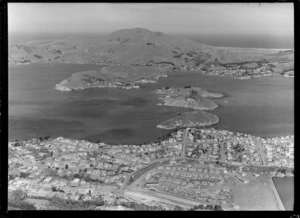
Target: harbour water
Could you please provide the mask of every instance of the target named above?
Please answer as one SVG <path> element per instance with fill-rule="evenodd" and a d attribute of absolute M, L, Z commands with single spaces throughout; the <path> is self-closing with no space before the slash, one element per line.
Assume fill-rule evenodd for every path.
<path fill-rule="evenodd" d="M 46 136 L 56 137 L 61 136 L 77 139 L 85 139 L 91 141 L 101 141 L 114 144 L 125 143 L 138 144 L 151 141 L 168 131 L 156 128 L 157 123 L 167 120 L 189 109 L 164 106 L 158 106 L 159 100 L 154 92 L 155 89 L 167 86 L 174 87 L 179 87 L 188 85 L 201 87 L 210 91 L 224 94 L 225 98 L 213 99 L 219 106 L 210 112 L 217 115 L 220 121 L 212 127 L 251 134 L 266 137 L 293 134 L 294 130 L 294 79 L 277 76 L 258 78 L 247 80 L 238 80 L 227 77 L 208 76 L 195 72 L 174 72 L 167 78 L 161 78 L 157 84 L 142 85 L 140 89 L 127 90 L 111 88 L 91 89 L 68 92 L 61 92 L 55 89 L 55 85 L 75 72 L 87 70 L 95 70 L 102 67 L 98 65 L 58 64 L 38 64 L 9 66 L 9 139 L 30 139 L 35 137 Z"/>
<path fill-rule="evenodd" d="M 292 177 L 274 177 L 272 178 L 279 195 L 284 206 L 286 210 L 293 210 L 294 200 L 294 178 Z"/>

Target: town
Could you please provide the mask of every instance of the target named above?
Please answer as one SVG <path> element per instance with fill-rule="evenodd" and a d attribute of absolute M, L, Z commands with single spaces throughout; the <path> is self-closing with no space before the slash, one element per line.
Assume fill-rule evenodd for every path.
<path fill-rule="evenodd" d="M 182 70 L 201 71 L 204 75 L 219 76 L 230 76 L 236 79 L 251 79 L 251 78 L 268 76 L 277 75 L 282 75 L 286 77 L 290 77 L 294 75 L 294 71 L 289 69 L 289 68 L 293 69 L 289 65 L 294 63 L 288 62 L 282 61 L 284 62 L 276 62 L 275 64 L 285 66 L 283 65 L 288 65 L 288 69 L 277 72 L 276 67 L 273 63 L 263 62 L 240 63 L 218 64 L 210 64 L 212 65 L 202 64 L 196 65 L 192 62 L 184 66 Z"/>
<path fill-rule="evenodd" d="M 219 130 L 212 128 L 185 128 L 176 130 L 156 142 L 139 145 L 109 145 L 102 142 L 97 143 L 63 138 L 46 138 L 9 142 L 9 195 L 21 190 L 27 197 L 22 201 L 35 205 L 35 209 L 49 208 L 49 201 L 54 198 L 75 202 L 89 202 L 96 207 L 100 205 L 108 207 L 125 205 L 133 201 L 152 206 L 149 202 L 142 202 L 139 196 L 151 196 L 163 204 L 165 209 L 172 209 L 177 206 L 187 209 L 200 205 L 211 205 L 224 209 L 234 209 L 238 208 L 233 192 L 235 185 L 239 182 L 245 185 L 255 182 L 259 178 L 277 176 L 293 176 L 294 162 L 294 137 L 290 136 L 271 138 L 263 138 L 241 133 L 235 133 L 225 130 Z"/>

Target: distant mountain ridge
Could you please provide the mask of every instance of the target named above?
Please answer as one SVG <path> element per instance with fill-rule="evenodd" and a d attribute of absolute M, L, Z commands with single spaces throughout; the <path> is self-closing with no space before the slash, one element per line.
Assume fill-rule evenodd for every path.
<path fill-rule="evenodd" d="M 161 32 L 156 32 L 142 28 L 136 28 L 132 29 L 126 29 L 118 30 L 104 37 L 97 39 L 87 39 L 80 37 L 69 37 L 61 40 L 33 41 L 22 43 L 16 43 L 9 45 L 9 62 L 12 64 L 21 64 L 43 62 L 74 63 L 85 64 L 100 64 L 123 65 L 135 65 L 161 67 L 171 69 L 183 69 L 187 67 L 193 67 L 203 64 L 207 65 L 248 61 L 261 59 L 265 56 L 266 59 L 279 60 L 284 61 L 293 59 L 293 53 L 263 52 L 244 52 L 240 50 L 237 52 L 204 44 L 198 43 L 184 37 L 170 36 Z"/>

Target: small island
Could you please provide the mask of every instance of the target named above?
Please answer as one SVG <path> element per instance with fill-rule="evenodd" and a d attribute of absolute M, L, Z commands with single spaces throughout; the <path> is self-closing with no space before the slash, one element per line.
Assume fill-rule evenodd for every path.
<path fill-rule="evenodd" d="M 101 68 L 99 71 L 92 71 L 76 72 L 70 77 L 64 80 L 57 84 L 55 88 L 60 91 L 68 91 L 85 89 L 90 88 L 103 88 L 108 87 L 128 89 L 136 89 L 140 88 L 139 83 L 145 84 L 148 83 L 156 83 L 160 77 L 167 77 L 167 71 L 149 66 L 145 67 L 137 66 L 109 66 Z"/>
<path fill-rule="evenodd" d="M 187 128 L 213 125 L 214 124 L 218 123 L 219 120 L 217 116 L 206 112 L 200 111 L 193 111 L 191 112 L 186 112 L 179 115 L 175 117 L 163 122 L 158 125 L 157 124 L 157 128 L 168 129 L 173 129 L 186 127 Z"/>
<path fill-rule="evenodd" d="M 160 89 L 156 90 L 156 94 L 157 93 L 163 96 L 160 98 L 163 100 L 163 104 L 157 104 L 160 105 L 173 106 L 190 108 L 198 110 L 209 110 L 213 109 L 217 107 L 217 104 L 216 104 L 205 97 L 218 98 L 223 97 L 223 95 L 221 94 L 214 93 L 210 93 L 203 89 L 199 87 L 184 86 L 186 87 L 176 89 L 167 87 Z"/>

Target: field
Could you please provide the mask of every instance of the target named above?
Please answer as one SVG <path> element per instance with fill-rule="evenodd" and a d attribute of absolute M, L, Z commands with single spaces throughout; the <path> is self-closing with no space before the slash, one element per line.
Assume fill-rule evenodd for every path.
<path fill-rule="evenodd" d="M 239 210 L 279 210 L 281 209 L 274 194 L 273 193 L 271 185 L 271 180 L 265 175 L 261 175 L 260 178 L 255 179 L 250 181 L 248 184 L 244 184 L 237 180 L 235 184 L 232 188 L 234 195 L 234 203 L 239 206 Z"/>

